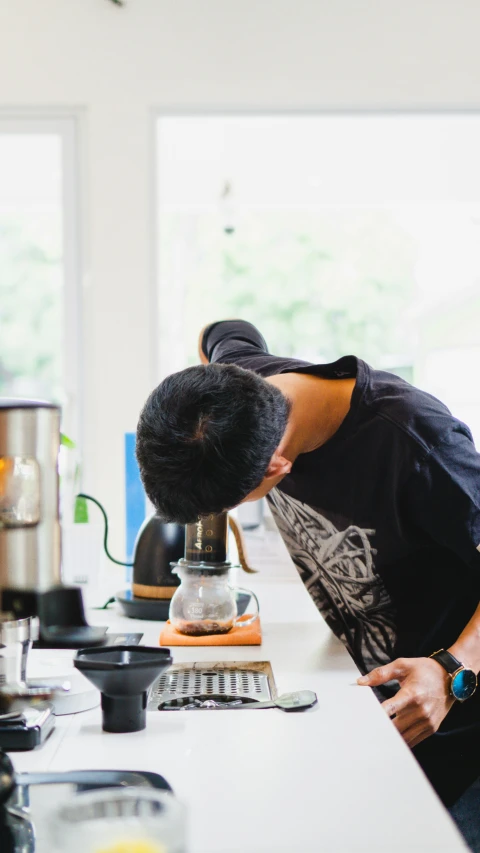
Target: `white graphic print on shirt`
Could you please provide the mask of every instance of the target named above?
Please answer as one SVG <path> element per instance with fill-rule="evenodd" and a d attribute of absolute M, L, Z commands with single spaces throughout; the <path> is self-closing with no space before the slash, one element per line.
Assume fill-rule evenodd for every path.
<path fill-rule="evenodd" d="M 315 604 L 331 628 L 347 647 L 360 669 L 368 671 L 393 659 L 396 634 L 394 606 L 381 579 L 374 571 L 374 552 L 369 539 L 376 532 L 352 525 L 341 531 L 316 510 L 277 489 L 267 495 L 273 516 L 292 559 Z"/>

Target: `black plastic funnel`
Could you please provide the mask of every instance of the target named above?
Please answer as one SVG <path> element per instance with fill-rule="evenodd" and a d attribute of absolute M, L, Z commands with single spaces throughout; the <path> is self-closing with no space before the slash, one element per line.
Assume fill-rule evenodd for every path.
<path fill-rule="evenodd" d="M 103 731 L 119 733 L 140 731 L 146 727 L 147 691 L 152 682 L 173 663 L 169 649 L 135 646 L 118 646 L 113 648 L 79 649 L 74 659 L 74 664 L 101 692 L 101 703 L 103 718 Z"/>

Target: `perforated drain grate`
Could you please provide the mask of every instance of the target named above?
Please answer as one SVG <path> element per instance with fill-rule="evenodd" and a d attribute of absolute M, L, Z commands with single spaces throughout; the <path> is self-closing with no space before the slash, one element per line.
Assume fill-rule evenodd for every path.
<path fill-rule="evenodd" d="M 147 710 L 163 710 L 169 708 L 180 708 L 196 700 L 216 700 L 222 702 L 238 700 L 247 703 L 267 701 L 276 697 L 276 690 L 271 667 L 269 662 L 218 662 L 207 664 L 197 663 L 175 664 L 153 684 L 149 694 Z"/>

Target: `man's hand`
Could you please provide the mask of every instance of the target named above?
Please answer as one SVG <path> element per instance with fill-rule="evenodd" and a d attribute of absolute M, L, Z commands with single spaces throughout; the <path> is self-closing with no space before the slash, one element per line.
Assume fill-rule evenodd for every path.
<path fill-rule="evenodd" d="M 442 666 L 431 658 L 400 658 L 387 665 L 375 669 L 357 680 L 358 684 L 373 687 L 381 685 L 391 680 L 398 680 L 401 687 L 395 696 L 382 702 L 382 706 L 409 746 L 414 747 L 437 730 L 455 701 L 449 692 L 449 678 Z"/>
<path fill-rule="evenodd" d="M 204 353 L 202 348 L 203 338 L 206 329 L 208 324 L 203 327 L 200 333 L 198 341 L 198 353 L 201 364 L 208 364 L 209 362 Z"/>

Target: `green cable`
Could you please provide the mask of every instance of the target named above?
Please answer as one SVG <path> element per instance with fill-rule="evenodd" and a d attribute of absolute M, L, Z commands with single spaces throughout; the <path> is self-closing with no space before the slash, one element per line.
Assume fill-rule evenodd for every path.
<path fill-rule="evenodd" d="M 108 558 L 114 563 L 123 566 L 131 567 L 135 564 L 132 562 L 126 562 L 120 561 L 112 557 L 108 549 L 107 541 L 108 539 L 108 518 L 105 510 L 101 503 L 98 500 L 91 496 L 83 493 L 78 493 L 75 498 L 82 498 L 91 501 L 96 504 L 102 513 L 104 520 L 105 529 L 104 534 L 104 539 L 103 543 L 105 552 Z"/>

